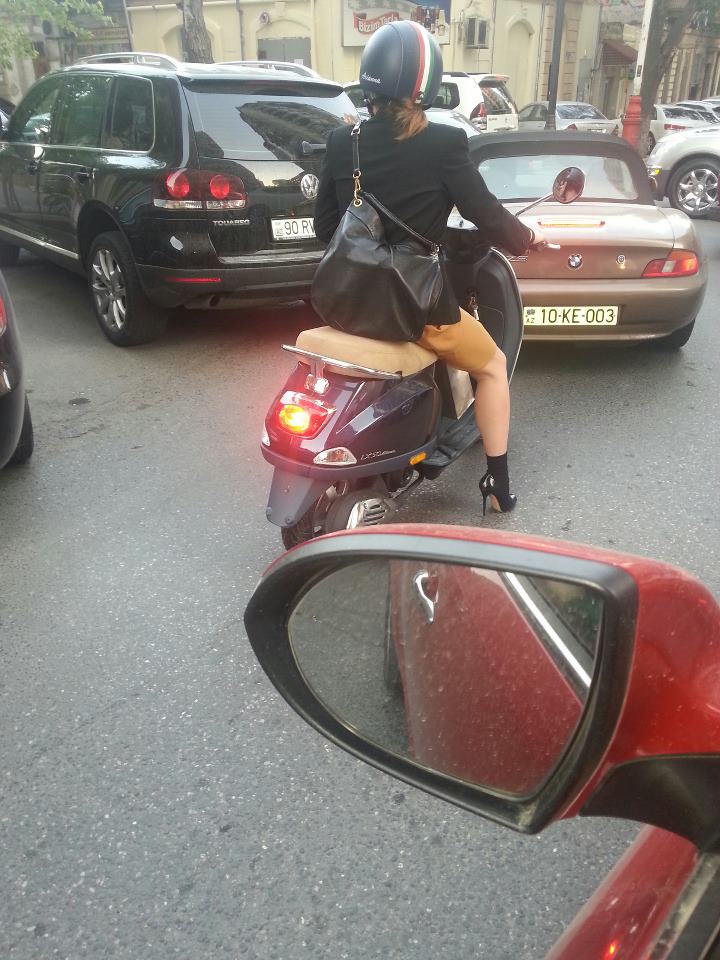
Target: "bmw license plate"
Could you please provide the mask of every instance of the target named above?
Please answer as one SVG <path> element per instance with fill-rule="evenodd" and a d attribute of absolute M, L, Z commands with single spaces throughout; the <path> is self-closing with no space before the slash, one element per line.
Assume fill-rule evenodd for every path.
<path fill-rule="evenodd" d="M 315 238 L 314 221 L 313 217 L 299 217 L 299 218 L 271 219 L 273 238 L 276 240 L 288 240 L 311 239 Z"/>
<path fill-rule="evenodd" d="M 524 308 L 524 325 L 528 327 L 533 326 L 558 327 L 587 326 L 600 327 L 618 324 L 619 306 L 530 306 Z"/>

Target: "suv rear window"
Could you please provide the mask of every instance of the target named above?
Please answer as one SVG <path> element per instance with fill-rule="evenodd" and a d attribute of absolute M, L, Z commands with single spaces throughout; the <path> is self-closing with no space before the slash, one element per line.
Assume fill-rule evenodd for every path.
<path fill-rule="evenodd" d="M 514 102 L 507 88 L 503 82 L 499 81 L 481 81 L 479 84 L 483 97 L 487 115 L 493 115 L 509 114 L 517 112 Z"/>
<path fill-rule="evenodd" d="M 273 159 L 291 161 L 321 155 L 331 131 L 344 123 L 356 123 L 356 110 L 347 95 L 333 86 L 266 81 L 248 82 L 194 81 L 185 87 L 193 123 L 198 151 L 202 157 L 253 160 Z"/>

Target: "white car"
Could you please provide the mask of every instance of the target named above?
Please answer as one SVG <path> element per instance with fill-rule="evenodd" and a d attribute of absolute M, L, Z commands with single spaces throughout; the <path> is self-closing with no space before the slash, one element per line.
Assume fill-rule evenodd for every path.
<path fill-rule="evenodd" d="M 656 104 L 653 109 L 652 117 L 648 137 L 648 151 L 652 151 L 659 140 L 671 133 L 707 126 L 707 121 L 702 118 L 700 114 L 689 108 L 677 105 L 666 105 Z"/>
<path fill-rule="evenodd" d="M 693 101 L 687 100 L 676 103 L 677 107 L 686 107 L 700 114 L 708 123 L 713 124 L 720 123 L 720 115 L 718 112 L 720 106 L 716 107 L 703 101 Z"/>
<path fill-rule="evenodd" d="M 439 123 L 460 128 L 464 130 L 468 138 L 478 135 L 478 129 L 467 118 L 457 111 L 434 107 L 425 111 L 429 122 Z M 365 103 L 365 94 L 359 82 L 354 82 L 343 85 L 345 90 L 356 109 L 361 119 L 368 119 L 369 113 Z"/>
<path fill-rule="evenodd" d="M 479 132 L 496 132 L 513 131 L 518 129 L 518 115 L 516 106 L 506 85 L 509 77 L 505 75 L 456 72 L 444 73 L 438 94 L 434 102 L 434 107 L 457 111 L 466 116 Z"/>
<path fill-rule="evenodd" d="M 605 133 L 617 136 L 620 132 L 621 121 L 608 119 L 596 108 L 589 103 L 569 101 L 558 101 L 556 107 L 556 129 L 587 132 Z M 544 130 L 548 113 L 548 100 L 531 102 L 519 112 L 519 126 L 521 130 Z"/>
<path fill-rule="evenodd" d="M 649 176 L 656 182 L 653 191 L 655 199 L 659 201 L 667 197 L 673 207 L 681 210 L 691 217 L 703 217 L 710 210 L 717 209 L 720 196 L 720 124 L 670 134 L 662 139 L 645 161 Z"/>

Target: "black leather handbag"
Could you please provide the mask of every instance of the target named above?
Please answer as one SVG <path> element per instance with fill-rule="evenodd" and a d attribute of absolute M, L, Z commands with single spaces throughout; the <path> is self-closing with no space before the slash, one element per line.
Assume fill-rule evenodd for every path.
<path fill-rule="evenodd" d="M 371 194 L 362 190 L 359 156 L 360 122 L 352 130 L 355 191 L 353 199 L 342 219 L 317 269 L 311 288 L 311 300 L 315 310 L 327 325 L 351 334 L 387 341 L 417 341 L 428 323 L 441 325 L 455 322 L 459 317 L 458 304 L 446 279 L 439 245 L 422 236 L 398 218 Z M 407 240 L 391 244 L 386 237 L 382 217 L 402 228 L 408 235 Z"/>

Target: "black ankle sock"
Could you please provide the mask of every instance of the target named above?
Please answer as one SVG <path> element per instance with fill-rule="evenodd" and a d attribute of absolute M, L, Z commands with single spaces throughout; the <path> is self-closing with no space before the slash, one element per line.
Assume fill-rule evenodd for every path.
<path fill-rule="evenodd" d="M 507 453 L 500 456 L 486 456 L 488 469 L 495 481 L 495 490 L 502 495 L 509 494 L 509 485 L 508 458 Z"/>

